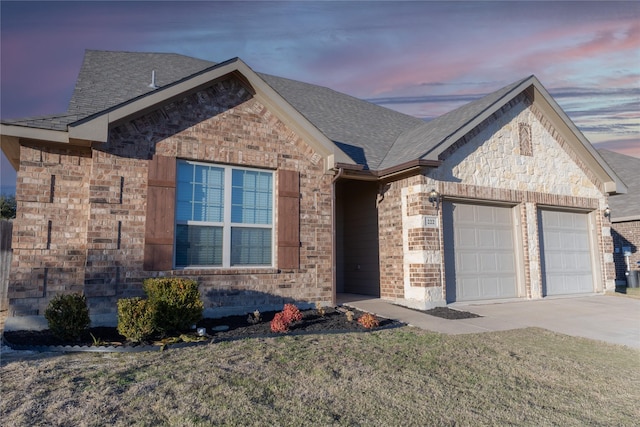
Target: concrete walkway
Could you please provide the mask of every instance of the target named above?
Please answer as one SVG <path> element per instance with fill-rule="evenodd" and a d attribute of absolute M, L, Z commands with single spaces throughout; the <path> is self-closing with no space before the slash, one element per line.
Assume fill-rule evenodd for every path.
<path fill-rule="evenodd" d="M 448 320 L 405 308 L 383 300 L 366 296 L 349 294 L 338 294 L 338 303 L 387 318 L 395 319 L 423 329 L 448 334 L 464 334 L 506 330 L 530 327 L 538 327 L 568 335 L 593 339 L 640 349 L 640 300 L 618 296 L 599 295 L 563 298 L 547 298 L 538 300 L 480 303 L 460 303 L 450 304 L 448 308 L 475 313 L 483 317 L 467 319 Z"/>

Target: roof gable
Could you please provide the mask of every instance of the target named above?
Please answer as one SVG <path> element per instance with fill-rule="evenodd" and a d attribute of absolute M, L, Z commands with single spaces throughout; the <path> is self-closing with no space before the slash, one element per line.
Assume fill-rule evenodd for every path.
<path fill-rule="evenodd" d="M 556 102 L 534 75 L 504 87 L 478 100 L 472 102 L 422 125 L 406 132 L 400 136 L 389 152 L 381 166 L 385 168 L 416 159 L 437 160 L 442 153 L 494 114 L 498 112 L 523 92 L 550 122 L 563 138 L 567 141 L 578 156 L 604 184 L 604 191 L 612 193 L 625 193 L 626 186 L 600 156 L 590 143 Z"/>
<path fill-rule="evenodd" d="M 76 83 L 68 108 L 69 113 L 85 116 L 107 109 L 183 79 L 217 64 L 213 62 L 171 53 L 154 53 L 122 52 L 87 50 Z M 155 88 L 152 84 L 152 72 L 155 72 Z"/>
<path fill-rule="evenodd" d="M 412 160 L 422 158 L 437 160 L 439 154 L 458 139 L 460 132 L 470 127 L 474 128 L 479 117 L 481 117 L 493 107 L 502 106 L 505 98 L 528 79 L 524 79 L 462 106 L 457 109 L 407 131 L 400 135 L 382 163 L 381 167 L 385 168 Z"/>

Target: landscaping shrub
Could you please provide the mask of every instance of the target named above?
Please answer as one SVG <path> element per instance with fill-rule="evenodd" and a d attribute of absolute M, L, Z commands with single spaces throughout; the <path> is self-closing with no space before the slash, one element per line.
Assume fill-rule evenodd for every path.
<path fill-rule="evenodd" d="M 136 297 L 137 298 L 121 299 L 117 303 L 118 313 L 118 324 L 117 328 L 118 332 L 130 341 L 135 342 L 141 342 L 152 336 L 155 331 L 155 312 L 151 303 L 147 300 Z"/>
<path fill-rule="evenodd" d="M 274 332 L 287 332 L 291 323 L 302 320 L 302 314 L 296 306 L 292 304 L 285 304 L 283 311 L 276 314 L 270 324 L 271 330 Z"/>
<path fill-rule="evenodd" d="M 293 322 L 302 320 L 302 315 L 299 309 L 295 305 L 291 304 L 285 304 L 282 312 L 286 323 L 289 324 L 293 323 Z"/>
<path fill-rule="evenodd" d="M 61 294 L 55 296 L 49 303 L 44 315 L 47 320 L 49 329 L 59 338 L 65 340 L 79 340 L 83 332 L 88 329 L 90 323 L 89 310 L 87 306 L 85 296 L 80 294 Z"/>
<path fill-rule="evenodd" d="M 364 327 L 368 329 L 370 329 L 379 326 L 379 322 L 377 318 L 373 315 L 369 313 L 365 313 L 358 319 L 358 323 L 362 325 Z"/>
<path fill-rule="evenodd" d="M 284 333 L 289 330 L 289 322 L 286 321 L 283 312 L 277 312 L 274 317 L 270 324 L 271 330 L 273 332 Z"/>
<path fill-rule="evenodd" d="M 201 319 L 204 306 L 200 298 L 197 281 L 181 278 L 152 278 L 146 279 L 143 283 L 143 287 L 155 312 L 155 326 L 159 332 L 166 333 L 170 332 L 187 330 Z"/>

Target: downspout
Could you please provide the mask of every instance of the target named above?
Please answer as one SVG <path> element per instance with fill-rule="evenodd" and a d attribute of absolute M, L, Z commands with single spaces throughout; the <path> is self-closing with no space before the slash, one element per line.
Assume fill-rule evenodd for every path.
<path fill-rule="evenodd" d="M 447 297 L 446 293 L 445 268 L 444 270 L 445 256 L 445 252 L 443 234 L 444 221 L 443 208 L 443 197 L 439 187 L 439 181 L 436 185 L 437 190 L 440 195 L 440 198 L 438 206 L 438 233 L 441 259 L 440 260 L 440 280 L 441 292 L 444 297 L 445 307 L 446 305 Z"/>
<path fill-rule="evenodd" d="M 332 305 L 335 306 L 337 305 L 337 298 L 336 291 L 337 285 L 336 264 L 337 266 L 336 257 L 337 250 L 336 243 L 336 197 L 335 184 L 337 180 L 341 178 L 344 172 L 344 169 L 340 167 L 337 174 L 332 178 L 331 185 L 331 208 L 332 216 L 331 214 L 332 240 Z"/>

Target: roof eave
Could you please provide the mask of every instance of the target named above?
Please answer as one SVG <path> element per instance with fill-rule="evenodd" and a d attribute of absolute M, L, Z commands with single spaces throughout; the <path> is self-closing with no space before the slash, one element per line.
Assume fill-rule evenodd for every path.
<path fill-rule="evenodd" d="M 640 215 L 631 215 L 633 216 L 617 217 L 612 217 L 611 219 L 611 223 L 627 222 L 636 221 L 640 221 Z"/>
<path fill-rule="evenodd" d="M 331 169 L 336 162 L 348 163 L 354 161 L 349 157 L 274 90 L 246 64 L 238 58 L 217 64 L 202 72 L 171 85 L 161 88 L 113 108 L 100 112 L 89 117 L 69 125 L 69 137 L 100 142 L 107 142 L 110 127 L 130 117 L 135 116 L 154 109 L 168 100 L 180 97 L 208 86 L 214 81 L 233 75 L 242 81 L 244 85 L 264 103 L 268 105 L 282 121 L 294 129 L 325 158 L 326 169 Z"/>
<path fill-rule="evenodd" d="M 624 183 L 597 152 L 586 138 L 551 96 L 538 79 L 532 75 L 504 95 L 490 106 L 438 144 L 422 158 L 436 160 L 450 145 L 464 136 L 487 119 L 515 97 L 524 92 L 529 96 L 533 103 L 549 115 L 554 126 L 560 133 L 572 146 L 580 157 L 602 182 L 604 192 L 611 194 L 623 194 L 627 192 L 627 188 Z"/>
<path fill-rule="evenodd" d="M 50 142 L 67 144 L 71 143 L 68 132 L 29 127 L 17 125 L 4 124 L 0 124 L 0 147 L 12 166 L 16 171 L 19 169 L 20 157 L 20 140 L 28 140 Z"/>
<path fill-rule="evenodd" d="M 442 162 L 438 160 L 433 160 L 417 159 L 405 163 L 381 170 L 367 170 L 361 165 L 338 163 L 334 164 L 334 169 L 343 170 L 343 177 L 348 178 L 362 180 L 369 180 L 374 181 L 383 180 L 385 181 L 394 180 L 401 176 L 410 175 L 414 175 L 421 172 L 427 168 L 437 168 Z"/>

